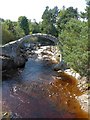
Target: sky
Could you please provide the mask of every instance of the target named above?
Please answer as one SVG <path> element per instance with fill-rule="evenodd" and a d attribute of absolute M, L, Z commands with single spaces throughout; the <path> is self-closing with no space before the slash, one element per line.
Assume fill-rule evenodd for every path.
<path fill-rule="evenodd" d="M 64 6 L 67 8 L 71 6 L 74 8 L 78 8 L 79 13 L 80 11 L 84 11 L 86 6 L 86 4 L 85 0 L 0 0 L 0 18 L 7 19 L 9 19 L 13 21 L 17 21 L 19 16 L 25 16 L 29 19 L 34 20 L 32 19 L 36 19 L 37 22 L 41 21 L 41 17 L 47 5 L 48 6 L 52 9 L 53 8 L 56 6 L 60 9 L 62 9 L 63 5 Z"/>

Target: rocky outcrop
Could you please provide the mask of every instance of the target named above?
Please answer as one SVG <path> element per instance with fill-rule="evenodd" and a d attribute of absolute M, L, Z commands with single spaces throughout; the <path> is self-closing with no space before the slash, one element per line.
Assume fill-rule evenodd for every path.
<path fill-rule="evenodd" d="M 38 47 L 34 52 L 36 55 L 37 53 L 37 59 L 47 60 L 51 60 L 55 63 L 59 63 L 59 62 L 61 58 L 60 52 L 59 51 L 57 47 L 55 46 L 41 46 L 41 48 L 40 46 L 38 50 Z"/>
<path fill-rule="evenodd" d="M 88 91 L 86 91 L 83 95 L 79 96 L 76 98 L 79 102 L 81 106 L 81 109 L 89 113 L 90 115 L 90 95 Z"/>
<path fill-rule="evenodd" d="M 2 47 L 2 53 L 0 59 L 1 62 L 2 60 L 1 64 L 2 66 L 2 70 L 5 70 L 15 68 L 24 66 L 27 59 L 25 53 L 25 51 L 26 53 L 25 48 L 23 44 L 18 44 L 17 42 L 13 43 L 14 42 L 10 43 L 9 43 L 3 46 Z"/>

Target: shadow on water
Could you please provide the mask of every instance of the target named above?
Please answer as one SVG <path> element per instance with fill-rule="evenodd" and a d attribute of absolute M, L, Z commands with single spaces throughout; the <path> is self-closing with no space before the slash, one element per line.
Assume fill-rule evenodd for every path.
<path fill-rule="evenodd" d="M 8 78 L 3 80 L 2 87 L 2 97 L 3 101 L 2 102 L 2 106 L 3 112 L 8 112 L 8 113 L 13 115 L 13 117 L 24 118 L 69 118 L 86 118 L 88 117 L 87 113 L 81 110 L 81 107 L 79 103 L 76 99 L 76 97 L 82 94 L 78 89 L 76 86 L 77 82 L 72 78 L 70 78 L 67 74 L 63 74 L 59 75 L 57 72 L 53 71 L 52 66 L 53 68 L 53 63 L 50 61 L 46 61 L 30 59 L 26 62 L 25 68 L 19 69 L 15 72 L 15 74 L 10 73 L 12 74 Z M 56 76 L 61 76 L 61 80 L 56 79 Z"/>

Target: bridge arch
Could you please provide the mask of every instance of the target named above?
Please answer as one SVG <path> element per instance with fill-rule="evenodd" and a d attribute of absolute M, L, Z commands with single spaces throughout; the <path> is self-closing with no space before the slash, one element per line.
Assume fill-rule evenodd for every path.
<path fill-rule="evenodd" d="M 23 37 L 16 41 L 19 43 L 25 42 L 25 40 L 30 39 L 32 37 L 38 37 L 45 38 L 51 41 L 55 44 L 57 44 L 58 40 L 58 38 L 56 38 L 56 37 L 49 34 L 37 33 L 29 35 Z"/>
<path fill-rule="evenodd" d="M 1 46 L 1 49 L 3 46 L 3 48 L 9 45 L 14 45 L 15 44 L 19 45 L 26 41 L 26 40 L 31 38 L 32 37 L 38 37 L 45 38 L 51 41 L 56 45 L 58 44 L 58 41 L 62 46 L 62 44 L 58 39 L 57 37 L 56 39 L 56 37 L 49 34 L 37 33 L 33 34 L 27 35 L 17 40 L 13 41 L 10 42 L 6 44 Z"/>

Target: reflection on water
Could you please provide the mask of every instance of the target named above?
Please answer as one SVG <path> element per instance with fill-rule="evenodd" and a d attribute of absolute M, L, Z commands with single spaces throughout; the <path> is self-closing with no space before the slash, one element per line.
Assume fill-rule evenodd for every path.
<path fill-rule="evenodd" d="M 61 75 L 52 70 L 53 64 L 51 61 L 41 61 L 43 60 L 37 61 L 38 60 L 29 59 L 27 63 L 26 64 L 24 69 L 19 69 L 17 72 L 7 79 L 3 80 L 2 90 L 3 96 L 3 112 L 8 112 L 14 116 L 12 117 L 27 118 L 76 118 L 80 117 L 84 118 L 88 117 L 87 113 L 83 112 L 81 109 L 81 107 L 76 99 L 76 97 L 82 94 L 78 89 L 76 86 L 77 83 L 78 82 L 66 74 L 62 73 Z M 58 80 L 56 76 L 62 77 L 61 78 L 61 80 Z"/>

